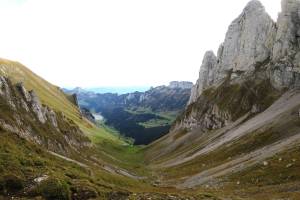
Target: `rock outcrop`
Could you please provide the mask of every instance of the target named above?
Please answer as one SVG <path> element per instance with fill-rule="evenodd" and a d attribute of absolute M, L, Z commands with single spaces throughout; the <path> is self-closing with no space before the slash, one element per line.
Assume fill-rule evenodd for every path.
<path fill-rule="evenodd" d="M 53 127 L 58 128 L 58 125 L 56 113 L 50 108 L 46 106 L 44 108 L 44 116 L 46 120 L 48 120 Z"/>
<path fill-rule="evenodd" d="M 68 98 L 71 102 L 72 103 L 77 107 L 79 108 L 78 97 L 77 98 L 77 93 L 72 93 L 72 94 L 67 96 Z"/>
<path fill-rule="evenodd" d="M 204 90 L 212 84 L 214 83 L 215 77 L 214 78 L 215 73 L 214 71 L 216 68 L 217 62 L 217 58 L 213 52 L 211 51 L 209 51 L 205 53 L 204 57 L 200 70 L 199 74 L 199 78 L 196 83 L 195 86 L 193 86 L 191 93 L 190 99 L 189 100 L 189 104 L 196 101 L 197 99 L 201 94 L 203 90 Z"/>
<path fill-rule="evenodd" d="M 300 21 L 300 2 L 297 0 L 282 0 L 282 12 L 279 14 L 277 22 L 277 29 L 275 41 L 273 48 L 272 56 L 270 64 L 269 76 L 271 80 L 273 85 L 278 88 L 282 88 L 299 87 L 300 85 Z"/>
<path fill-rule="evenodd" d="M 43 146 L 50 150 L 58 153 L 65 154 L 71 149 L 78 149 L 82 147 L 90 145 L 88 138 L 87 139 L 76 124 L 71 120 L 66 118 L 60 113 L 56 112 L 46 105 L 42 105 L 39 98 L 33 90 L 28 92 L 22 83 L 15 84 L 14 86 L 8 78 L 0 76 L 0 104 L 1 108 L 0 119 L 0 128 L 7 131 L 12 132 L 25 139 Z"/>
<path fill-rule="evenodd" d="M 38 119 L 41 123 L 45 123 L 46 122 L 46 118 L 44 113 L 44 109 L 41 104 L 39 99 L 34 91 L 30 91 L 29 93 L 31 98 L 31 106 L 33 111 L 36 115 Z"/>
<path fill-rule="evenodd" d="M 240 91 L 242 85 L 250 90 L 256 91 L 253 86 L 248 84 L 248 86 L 242 83 L 258 84 L 257 82 L 263 83 L 267 88 L 282 91 L 286 88 L 300 87 L 300 0 L 282 0 L 282 11 L 279 15 L 277 23 L 272 20 L 265 10 L 262 4 L 256 0 L 252 0 L 247 5 L 240 16 L 231 23 L 226 34 L 225 40 L 220 46 L 216 57 L 212 51 L 207 52 L 204 56 L 202 64 L 200 69 L 199 78 L 193 87 L 189 101 L 188 113 L 187 111 L 175 127 L 187 127 L 189 128 L 203 126 L 204 128 L 213 127 L 219 128 L 234 118 L 230 112 L 224 115 L 224 108 L 220 109 L 216 104 L 205 104 L 201 96 L 216 94 L 218 88 L 229 88 L 234 84 Z M 244 111 L 251 110 L 250 107 L 257 108 L 261 105 L 254 105 L 253 100 L 238 98 L 246 104 Z M 200 103 L 206 112 L 201 115 L 195 114 L 199 109 Z M 210 90 L 210 93 L 203 94 L 205 90 Z M 214 121 L 221 121 L 217 125 Z M 256 99 L 254 95 L 249 97 Z M 221 93 L 219 92 L 219 98 Z M 265 107 L 265 103 L 262 107 Z"/>
<path fill-rule="evenodd" d="M 273 59 L 277 61 L 286 57 L 291 57 L 295 58 L 297 62 L 295 64 L 299 65 L 300 53 L 299 54 L 300 21 L 300 15 L 299 10 L 300 6 L 300 2 L 296 0 L 282 0 L 282 11 L 279 15 L 277 23 L 277 27 L 278 27 L 276 35 L 276 40 L 273 49 Z"/>
<path fill-rule="evenodd" d="M 95 123 L 96 123 L 96 120 L 92 113 L 91 113 L 89 109 L 82 107 L 84 108 L 80 108 L 80 109 L 82 116 L 89 120 L 90 122 Z"/>
<path fill-rule="evenodd" d="M 252 0 L 245 8 L 240 16 L 232 22 L 226 34 L 225 41 L 221 46 L 219 51 L 218 60 L 218 64 L 216 72 L 216 80 L 219 80 L 225 77 L 227 71 L 239 72 L 243 72 L 255 69 L 255 64 L 262 63 L 269 58 L 271 54 L 275 36 L 276 30 L 275 24 L 271 18 L 266 12 L 264 8 L 260 2 L 256 0 Z"/>
<path fill-rule="evenodd" d="M 253 0 L 247 4 L 247 5 L 240 16 L 231 23 L 227 32 L 224 42 L 220 46 L 216 57 L 212 51 L 207 52 L 205 55 L 200 69 L 199 78 L 192 90 L 192 94 L 188 104 L 196 101 L 196 100 L 206 88 L 223 80 L 231 73 L 232 78 L 239 76 L 242 73 L 254 71 L 257 66 L 269 59 L 272 54 L 272 48 L 275 40 L 276 30 L 275 24 L 271 18 L 266 12 L 262 4 L 258 0 Z"/>
<path fill-rule="evenodd" d="M 7 102 L 11 108 L 15 109 L 16 105 L 14 104 L 13 99 L 9 86 L 9 80 L 4 77 L 0 76 L 0 95 L 1 97 L 6 99 L 7 101 Z"/>
<path fill-rule="evenodd" d="M 25 99 L 26 102 L 31 102 L 32 98 L 31 100 L 31 96 L 30 94 L 25 88 L 22 82 L 18 83 L 17 82 L 16 86 L 20 93 Z"/>

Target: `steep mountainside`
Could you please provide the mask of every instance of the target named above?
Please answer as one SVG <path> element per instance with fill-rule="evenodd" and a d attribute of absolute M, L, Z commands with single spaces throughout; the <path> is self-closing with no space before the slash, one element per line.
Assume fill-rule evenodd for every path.
<path fill-rule="evenodd" d="M 96 113 L 100 113 L 105 119 L 106 124 L 113 127 L 125 136 L 133 138 L 135 140 L 135 144 L 148 144 L 162 136 L 168 132 L 170 128 L 170 124 L 174 121 L 175 117 L 181 112 L 186 105 L 188 101 L 193 83 L 187 82 L 182 82 L 172 81 L 169 86 L 161 86 L 153 88 L 145 92 L 137 92 L 121 95 L 108 93 L 102 94 L 96 94 L 92 92 L 89 92 L 79 88 L 75 88 L 74 90 L 65 90 L 70 94 L 76 93 L 79 104 L 82 108 L 87 108 Z"/>
<path fill-rule="evenodd" d="M 17 62 L 13 62 L 8 60 L 0 59 L 0 75 L 7 77 L 14 83 L 22 82 L 27 89 L 28 90 L 34 90 L 39 97 L 42 104 L 45 104 L 62 112 L 71 119 L 77 122 L 80 121 L 80 114 L 78 108 L 69 101 L 64 93 L 57 87 L 49 83 L 40 77 L 35 74 L 27 68 L 21 64 Z"/>
<path fill-rule="evenodd" d="M 165 186 L 175 185 L 179 188 L 192 188 L 196 190 L 222 191 L 234 200 L 237 193 L 241 197 L 253 199 L 299 199 L 299 185 L 300 177 L 299 168 L 300 144 L 299 121 L 300 95 L 299 88 L 300 72 L 299 47 L 300 2 L 296 0 L 282 0 L 282 11 L 279 16 L 277 23 L 273 22 L 260 2 L 256 0 L 252 0 L 245 8 L 240 16 L 230 25 L 223 44 L 221 44 L 217 55 L 210 51 L 205 54 L 200 71 L 198 80 L 193 88 L 188 105 L 182 115 L 177 118 L 169 134 L 148 146 L 147 151 L 147 159 L 154 169 L 160 171 L 160 184 Z"/>
<path fill-rule="evenodd" d="M 19 63 L 1 59 L 0 95 L 0 199 L 44 199 L 48 200 L 59 199 L 81 199 L 120 199 L 151 198 L 155 196 L 160 199 L 168 198 L 173 192 L 178 193 L 175 189 L 156 188 L 152 186 L 152 177 L 144 163 L 143 152 L 140 147 L 133 146 L 105 127 L 97 127 L 87 120 L 77 106 L 75 96 L 67 96 L 57 87 L 52 85 L 36 75 Z M 194 199 L 189 195 L 175 194 L 177 199 Z"/>
<path fill-rule="evenodd" d="M 0 123 L 3 130 L 12 132 L 27 140 L 45 147 L 49 150 L 66 156 L 71 150 L 75 150 L 79 151 L 82 147 L 91 146 L 90 141 L 73 121 L 66 118 L 62 112 L 56 112 L 49 107 L 41 104 L 39 99 L 34 91 L 32 90 L 28 92 L 25 88 L 22 83 L 14 85 L 6 78 L 0 75 L 0 80 L 1 112 L 1 116 Z M 49 138 L 47 132 L 51 132 L 51 138 Z"/>
<path fill-rule="evenodd" d="M 247 5 L 240 16 L 232 22 L 217 55 L 210 51 L 205 54 L 200 70 L 199 77 L 190 94 L 185 97 L 185 103 L 181 104 L 176 90 L 189 91 L 190 84 L 171 83 L 169 87 L 154 88 L 144 93 L 134 93 L 126 95 L 117 101 L 120 96 L 109 96 L 104 103 L 112 108 L 106 109 L 103 105 L 101 112 L 106 115 L 116 115 L 114 125 L 133 130 L 125 125 L 134 122 L 143 127 L 153 128 L 164 121 L 160 117 L 170 117 L 170 111 L 178 111 L 176 106 L 188 104 L 173 124 L 169 133 L 145 147 L 134 146 L 107 126 L 92 123 L 94 119 L 89 111 L 85 109 L 79 110 L 78 103 L 81 104 L 76 95 L 66 95 L 57 87 L 44 80 L 19 63 L 0 59 L 0 199 L 13 199 L 78 200 L 97 199 L 120 200 L 260 200 L 300 200 L 300 43 L 300 0 L 282 0 L 282 10 L 276 23 L 269 17 L 260 1 L 252 0 Z M 160 98 L 160 90 L 171 97 Z M 97 94 L 89 93 L 93 98 L 97 98 Z M 140 135 L 142 130 L 134 128 Z"/>

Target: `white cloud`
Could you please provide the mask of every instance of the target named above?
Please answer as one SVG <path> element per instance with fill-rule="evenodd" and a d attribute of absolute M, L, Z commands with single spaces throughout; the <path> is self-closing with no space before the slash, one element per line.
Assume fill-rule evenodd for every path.
<path fill-rule="evenodd" d="M 159 85 L 174 80 L 196 81 L 204 52 L 211 49 L 216 50 L 225 37 L 225 33 L 230 22 L 239 15 L 248 0 L 212 0 L 208 1 L 200 0 L 111 0 L 107 1 L 95 0 L 16 0 L 12 1 L 0 0 L 0 22 L 1 26 L 0 39 L 0 57 L 20 61 L 43 77 L 55 84 L 62 86 L 102 86 Z M 268 11 L 275 20 L 280 8 L 280 0 L 261 0 Z"/>

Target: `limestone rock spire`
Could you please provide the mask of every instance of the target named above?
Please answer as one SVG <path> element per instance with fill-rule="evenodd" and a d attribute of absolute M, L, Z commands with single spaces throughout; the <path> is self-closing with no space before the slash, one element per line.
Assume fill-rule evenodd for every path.
<path fill-rule="evenodd" d="M 256 0 L 251 0 L 244 9 L 241 15 L 232 22 L 226 34 L 225 40 L 223 46 L 222 53 L 218 55 L 219 65 L 219 79 L 224 78 L 224 74 L 223 73 L 229 70 L 236 71 L 240 71 L 244 72 L 253 69 L 256 63 L 262 62 L 270 57 L 274 41 L 276 30 L 275 24 L 271 18 L 265 10 L 263 6 L 260 2 Z"/>
<path fill-rule="evenodd" d="M 198 81 L 192 90 L 192 94 L 189 103 L 194 102 L 200 95 L 204 89 L 224 79 L 227 75 L 229 71 L 238 74 L 249 71 L 254 70 L 257 64 L 262 63 L 271 57 L 276 34 L 276 25 L 266 11 L 263 5 L 257 0 L 251 0 L 246 6 L 243 11 L 230 25 L 226 34 L 225 40 L 219 48 L 217 57 L 210 51 L 205 54 L 201 67 Z"/>
<path fill-rule="evenodd" d="M 282 8 L 282 10 L 278 17 L 277 23 L 278 31 L 277 29 L 276 40 L 273 50 L 273 58 L 275 61 L 283 58 L 287 56 L 292 57 L 296 56 L 298 49 L 299 51 L 300 38 L 299 40 L 300 34 L 300 1 L 298 0 L 282 0 L 281 4 Z"/>
<path fill-rule="evenodd" d="M 199 78 L 196 83 L 193 87 L 191 93 L 189 104 L 197 100 L 197 99 L 200 95 L 204 89 L 205 89 L 209 86 L 214 82 L 214 76 L 215 72 L 214 72 L 217 62 L 217 58 L 213 52 L 214 51 L 207 51 L 204 56 L 201 67 L 200 66 Z"/>

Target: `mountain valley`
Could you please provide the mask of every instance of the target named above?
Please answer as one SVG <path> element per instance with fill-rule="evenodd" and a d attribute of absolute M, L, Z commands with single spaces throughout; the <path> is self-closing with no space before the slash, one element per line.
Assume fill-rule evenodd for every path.
<path fill-rule="evenodd" d="M 90 199 L 119 200 L 300 200 L 300 23 L 300 0 L 282 0 L 282 9 L 275 23 L 258 0 L 251 0 L 237 18 L 230 25 L 216 56 L 211 50 L 205 53 L 196 83 L 182 82 L 172 82 L 167 86 L 157 86 L 146 91 L 121 94 L 92 92 L 77 88 L 73 90 L 62 89 L 48 82 L 18 62 L 0 59 L 0 199 L 86 200 Z"/>
<path fill-rule="evenodd" d="M 136 145 L 144 144 L 148 144 L 167 133 L 175 119 L 187 104 L 193 84 L 189 82 L 181 82 L 173 81 L 167 86 L 160 86 L 150 89 L 145 92 L 137 92 L 125 94 L 120 94 L 107 93 L 101 94 L 95 93 L 78 88 L 71 90 L 66 90 L 64 91 L 71 95 L 76 95 L 80 108 L 86 108 L 94 113 L 101 114 L 105 120 L 105 124 L 114 128 L 127 137 L 133 138 Z"/>

